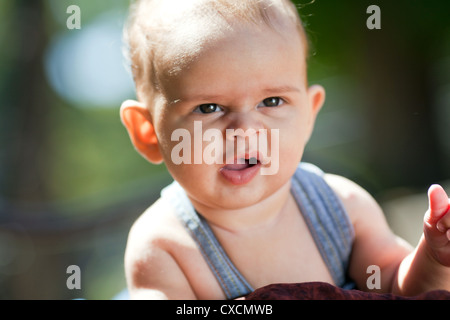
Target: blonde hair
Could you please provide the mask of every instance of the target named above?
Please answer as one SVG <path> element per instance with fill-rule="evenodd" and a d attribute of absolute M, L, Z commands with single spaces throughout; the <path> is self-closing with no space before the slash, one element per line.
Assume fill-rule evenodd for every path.
<path fill-rule="evenodd" d="M 137 94 L 139 100 L 148 103 L 147 98 L 153 96 L 160 90 L 159 83 L 159 77 L 163 69 L 170 74 L 175 73 L 183 68 L 199 54 L 204 46 L 222 36 L 235 27 L 244 24 L 252 24 L 256 26 L 266 25 L 275 29 L 279 26 L 287 23 L 296 26 L 305 48 L 305 58 L 308 51 L 308 41 L 296 7 L 290 0 L 138 0 L 131 6 L 128 22 L 124 30 L 124 38 L 128 47 L 126 52 L 130 63 Z"/>

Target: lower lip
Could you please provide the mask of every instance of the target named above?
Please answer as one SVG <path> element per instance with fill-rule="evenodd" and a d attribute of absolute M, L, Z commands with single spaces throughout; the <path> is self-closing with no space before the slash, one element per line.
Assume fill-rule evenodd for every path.
<path fill-rule="evenodd" d="M 224 178 L 232 184 L 235 185 L 244 185 L 248 183 L 255 177 L 259 170 L 262 164 L 258 162 L 257 164 L 247 168 L 240 170 L 233 170 L 225 168 L 225 167 L 220 170 L 220 172 Z"/>

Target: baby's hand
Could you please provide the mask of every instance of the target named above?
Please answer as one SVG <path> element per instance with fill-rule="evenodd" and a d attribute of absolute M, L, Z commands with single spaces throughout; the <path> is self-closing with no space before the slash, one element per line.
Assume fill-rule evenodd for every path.
<path fill-rule="evenodd" d="M 436 260 L 436 261 L 445 266 L 450 267 L 450 200 L 442 187 L 438 185 L 433 185 L 428 189 L 429 208 L 425 215 L 424 222 L 424 234 L 426 242 L 431 254 Z"/>

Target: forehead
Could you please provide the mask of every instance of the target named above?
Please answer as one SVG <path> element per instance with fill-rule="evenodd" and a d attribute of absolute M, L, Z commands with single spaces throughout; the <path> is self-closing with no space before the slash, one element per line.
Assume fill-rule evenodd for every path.
<path fill-rule="evenodd" d="M 213 32 L 211 33 L 200 31 L 202 36 L 187 40 L 187 36 L 182 40 L 182 36 L 172 41 L 170 46 L 161 54 L 155 57 L 155 68 L 157 72 L 159 80 L 163 78 L 170 79 L 176 77 L 184 72 L 194 68 L 192 66 L 204 64 L 212 59 L 217 57 L 218 54 L 222 54 L 222 58 L 216 59 L 216 63 L 226 65 L 227 56 L 237 53 L 246 58 L 255 62 L 261 61 L 262 55 L 267 52 L 267 49 L 272 49 L 272 54 L 277 53 L 287 59 L 292 63 L 299 62 L 306 65 L 306 52 L 305 45 L 296 28 L 292 27 L 286 28 L 282 30 L 274 30 L 266 26 L 255 28 L 251 28 L 244 26 L 225 33 Z M 269 60 L 265 63 L 272 64 Z"/>
<path fill-rule="evenodd" d="M 171 74 L 161 75 L 161 89 L 170 103 L 176 100 L 197 100 L 209 100 L 205 97 L 217 95 L 240 97 L 258 95 L 262 92 L 268 92 L 274 88 L 286 88 L 294 86 L 300 88 L 306 85 L 306 72 L 304 52 L 300 37 L 295 36 L 295 30 L 282 34 L 267 27 L 262 30 L 242 28 L 222 38 L 211 43 L 200 52 L 196 58 L 179 71 Z"/>
<path fill-rule="evenodd" d="M 287 11 L 279 6 L 270 6 L 266 7 L 250 6 L 247 11 L 243 10 L 245 1 L 235 2 L 235 7 L 239 2 L 243 8 L 233 9 L 219 3 L 228 4 L 232 1 L 208 0 L 192 0 L 190 1 L 182 1 L 175 11 L 163 18 L 165 27 L 161 31 L 162 36 L 158 45 L 154 47 L 154 62 L 157 75 L 172 75 L 182 70 L 206 51 L 245 29 L 257 32 L 267 32 L 267 28 L 277 31 L 281 35 L 286 37 L 286 41 L 294 41 L 302 38 L 305 51 L 308 50 L 304 35 L 297 24 L 298 20 L 294 19 Z M 160 13 L 164 16 L 164 9 Z"/>

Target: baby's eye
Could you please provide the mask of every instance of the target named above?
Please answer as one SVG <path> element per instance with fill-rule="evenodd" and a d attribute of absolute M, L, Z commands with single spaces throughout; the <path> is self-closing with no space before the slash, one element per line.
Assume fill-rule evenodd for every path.
<path fill-rule="evenodd" d="M 284 102 L 282 98 L 276 97 L 271 97 L 263 100 L 258 106 L 259 107 L 275 107 L 279 106 Z"/>
<path fill-rule="evenodd" d="M 219 105 L 215 104 L 203 104 L 198 106 L 197 106 L 194 112 L 198 113 L 207 114 L 216 112 L 222 110 Z"/>

